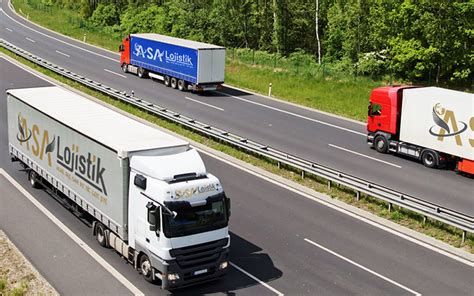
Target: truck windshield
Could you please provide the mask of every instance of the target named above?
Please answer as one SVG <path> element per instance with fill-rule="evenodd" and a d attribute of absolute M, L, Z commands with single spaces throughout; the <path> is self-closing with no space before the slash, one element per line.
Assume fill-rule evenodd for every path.
<path fill-rule="evenodd" d="M 216 201 L 208 201 L 205 205 L 192 207 L 188 204 L 174 209 L 177 214 L 175 218 L 173 218 L 169 215 L 163 216 L 164 226 L 164 232 L 167 237 L 179 237 L 204 232 L 226 227 L 228 223 L 228 220 L 226 208 L 226 199 L 224 198 Z"/>

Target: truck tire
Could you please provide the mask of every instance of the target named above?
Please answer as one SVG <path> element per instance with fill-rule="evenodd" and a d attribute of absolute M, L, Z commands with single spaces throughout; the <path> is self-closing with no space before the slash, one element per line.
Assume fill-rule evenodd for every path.
<path fill-rule="evenodd" d="M 172 77 L 170 83 L 171 87 L 174 89 L 178 88 L 177 87 L 177 79 L 174 77 Z"/>
<path fill-rule="evenodd" d="M 128 65 L 125 63 L 123 63 L 122 66 L 122 70 L 124 73 L 128 73 Z"/>
<path fill-rule="evenodd" d="M 178 89 L 181 91 L 185 91 L 187 88 L 186 82 L 183 80 L 179 79 L 178 82 Z"/>
<path fill-rule="evenodd" d="M 170 86 L 170 76 L 166 75 L 164 77 L 164 85 L 168 87 Z"/>
<path fill-rule="evenodd" d="M 141 78 L 145 78 L 146 76 L 146 70 L 144 68 L 140 67 L 139 66 L 137 73 L 138 73 L 138 77 Z"/>
<path fill-rule="evenodd" d="M 151 262 L 147 255 L 143 254 L 142 254 L 140 258 L 140 260 L 139 264 L 140 270 L 145 280 L 151 283 L 153 283 L 154 282 L 153 277 L 152 267 Z"/>
<path fill-rule="evenodd" d="M 96 232 L 95 230 L 96 236 L 97 241 L 101 247 L 108 247 L 106 236 L 106 228 L 102 223 L 98 222 L 97 221 L 96 228 Z"/>
<path fill-rule="evenodd" d="M 35 188 L 40 188 L 41 186 L 39 179 L 40 178 L 36 172 L 32 170 L 29 170 L 28 175 L 28 180 L 29 180 L 32 187 Z"/>
<path fill-rule="evenodd" d="M 389 145 L 388 141 L 385 136 L 381 135 L 379 135 L 375 137 L 374 142 L 374 147 L 377 152 L 382 153 L 387 153 L 388 151 L 388 145 Z"/>
<path fill-rule="evenodd" d="M 434 168 L 438 167 L 439 161 L 439 155 L 436 151 L 430 150 L 426 150 L 422 152 L 421 160 L 424 166 L 430 168 Z"/>

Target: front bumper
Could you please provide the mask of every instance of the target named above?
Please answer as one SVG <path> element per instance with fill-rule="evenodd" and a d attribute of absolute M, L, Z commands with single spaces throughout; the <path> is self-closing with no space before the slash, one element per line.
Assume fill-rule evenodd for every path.
<path fill-rule="evenodd" d="M 169 290 L 186 287 L 210 281 L 216 280 L 224 276 L 229 268 L 230 264 L 227 264 L 227 268 L 220 269 L 221 262 L 229 261 L 229 251 L 226 247 L 220 254 L 218 260 L 208 264 L 204 264 L 187 268 L 182 268 L 176 260 L 167 262 L 166 270 L 162 271 L 162 288 Z M 180 279 L 172 280 L 168 280 L 168 274 L 177 274 Z"/>

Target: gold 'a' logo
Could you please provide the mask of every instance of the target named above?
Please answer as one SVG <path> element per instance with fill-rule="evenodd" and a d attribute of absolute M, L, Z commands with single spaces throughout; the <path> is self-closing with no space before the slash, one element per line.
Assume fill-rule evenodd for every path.
<path fill-rule="evenodd" d="M 49 165 L 47 166 L 52 167 L 52 162 L 51 155 L 55 148 L 55 136 L 50 142 L 49 137 L 49 133 L 47 129 L 41 131 L 39 126 L 37 124 L 33 124 L 30 129 L 28 125 L 27 119 L 20 114 L 19 112 L 18 117 L 18 130 L 17 139 L 21 145 L 26 145 L 26 149 L 32 152 L 32 154 L 42 160 L 46 154 Z M 31 139 L 32 141 L 30 146 Z"/>

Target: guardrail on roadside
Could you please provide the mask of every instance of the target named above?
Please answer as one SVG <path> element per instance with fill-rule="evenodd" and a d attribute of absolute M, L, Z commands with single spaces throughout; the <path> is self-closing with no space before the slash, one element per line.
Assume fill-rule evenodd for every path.
<path fill-rule="evenodd" d="M 301 170 L 303 176 L 307 173 L 326 179 L 329 185 L 333 182 L 355 190 L 358 198 L 361 192 L 382 200 L 388 203 L 390 207 L 394 204 L 435 220 L 457 227 L 463 231 L 462 239 L 463 243 L 467 232 L 474 233 L 474 217 L 389 188 L 304 159 L 276 149 L 207 124 L 163 107 L 159 106 L 142 99 L 79 75 L 32 54 L 0 38 L 0 46 L 32 62 L 68 78 L 115 98 L 133 105 L 171 121 L 228 144 L 277 162 L 280 168 L 281 164 Z"/>

